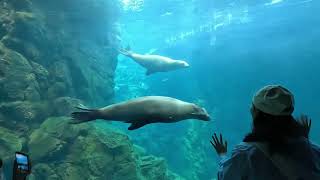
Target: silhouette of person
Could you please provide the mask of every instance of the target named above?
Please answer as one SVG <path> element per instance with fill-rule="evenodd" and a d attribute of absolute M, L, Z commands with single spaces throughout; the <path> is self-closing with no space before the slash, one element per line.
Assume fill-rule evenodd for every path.
<path fill-rule="evenodd" d="M 210 142 L 220 157 L 218 175 L 218 180 L 283 180 L 287 179 L 292 180 L 315 180 L 320 179 L 320 147 L 316 145 L 309 140 L 309 133 L 311 125 L 311 119 L 304 115 L 299 118 L 298 121 L 293 118 L 292 114 L 294 110 L 294 96 L 289 90 L 279 85 L 269 85 L 259 90 L 253 98 L 251 110 L 253 125 L 252 131 L 244 138 L 243 142 L 236 146 L 233 150 L 230 157 L 226 156 L 227 150 L 227 141 L 224 141 L 222 135 L 218 136 L 215 132 Z"/>

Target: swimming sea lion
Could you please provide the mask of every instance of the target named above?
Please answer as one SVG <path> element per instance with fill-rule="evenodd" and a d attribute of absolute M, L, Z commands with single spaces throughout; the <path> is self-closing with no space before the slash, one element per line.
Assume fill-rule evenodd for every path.
<path fill-rule="evenodd" d="M 196 119 L 200 120 L 209 121 L 210 117 L 206 110 L 192 103 L 185 102 L 180 100 L 169 97 L 157 96 L 144 96 L 146 97 L 141 97 L 127 101 L 115 104 L 98 109 L 93 109 L 77 108 L 83 110 L 82 112 L 73 112 L 71 115 L 74 121 L 73 123 L 76 124 L 90 121 L 98 119 L 101 119 L 113 121 L 120 121 L 128 123 L 132 123 L 128 130 L 132 130 L 137 129 L 145 125 L 152 123 L 170 123 L 177 122 L 182 120 L 191 119 Z"/>
<path fill-rule="evenodd" d="M 147 69 L 146 75 L 149 75 L 158 72 L 166 72 L 188 67 L 190 66 L 186 61 L 180 60 L 175 60 L 168 57 L 166 57 L 158 55 L 149 55 L 151 54 L 143 55 L 139 54 L 123 49 L 122 49 L 118 51 L 120 53 L 128 57 L 129 57 L 142 66 Z"/>

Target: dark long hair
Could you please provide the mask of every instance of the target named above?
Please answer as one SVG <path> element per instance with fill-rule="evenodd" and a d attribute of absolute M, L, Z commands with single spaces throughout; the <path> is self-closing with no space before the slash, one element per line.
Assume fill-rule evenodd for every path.
<path fill-rule="evenodd" d="M 262 142 L 267 143 L 269 152 L 271 154 L 275 153 L 286 154 L 290 154 L 290 147 L 287 141 L 288 138 L 292 138 L 294 139 L 299 138 L 304 136 L 304 129 L 302 125 L 296 121 L 292 115 L 284 116 L 276 116 L 270 115 L 256 109 L 257 113 L 253 121 L 253 127 L 252 131 L 244 138 L 243 142 Z"/>

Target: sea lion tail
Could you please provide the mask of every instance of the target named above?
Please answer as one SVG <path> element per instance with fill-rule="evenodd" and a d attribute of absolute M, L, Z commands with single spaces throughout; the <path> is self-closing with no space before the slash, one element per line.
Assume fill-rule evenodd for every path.
<path fill-rule="evenodd" d="M 73 121 L 69 123 L 72 124 L 78 124 L 90 121 L 97 119 L 98 119 L 98 110 L 94 109 L 89 109 L 81 107 L 75 107 L 78 109 L 83 111 L 81 112 L 72 112 L 71 116 Z"/>

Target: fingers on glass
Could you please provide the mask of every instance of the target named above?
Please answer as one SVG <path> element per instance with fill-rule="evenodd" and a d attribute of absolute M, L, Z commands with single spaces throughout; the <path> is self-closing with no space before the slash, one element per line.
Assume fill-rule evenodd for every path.
<path fill-rule="evenodd" d="M 223 145 L 226 149 L 227 145 L 227 141 L 223 141 L 223 138 L 221 133 L 219 134 L 219 138 L 215 132 L 214 135 L 212 137 L 212 141 L 209 142 L 214 146 L 212 147 L 216 148 L 222 146 L 223 148 Z"/>
<path fill-rule="evenodd" d="M 214 133 L 215 139 L 216 144 L 220 144 L 219 140 L 216 134 L 217 133 Z"/>
<path fill-rule="evenodd" d="M 309 119 L 309 124 L 308 122 L 309 129 L 311 126 L 311 119 Z"/>
<path fill-rule="evenodd" d="M 215 132 L 213 137 L 212 135 L 212 139 L 213 139 L 215 144 L 219 144 L 223 145 L 223 138 L 221 133 L 219 134 L 219 138 Z"/>
<path fill-rule="evenodd" d="M 306 122 L 307 118 L 308 117 L 304 114 L 301 114 L 300 119 L 302 122 Z"/>
<path fill-rule="evenodd" d="M 213 137 L 212 135 L 213 141 L 214 139 L 214 144 L 217 145 L 218 143 L 216 139 L 216 135 L 215 133 Z"/>
<path fill-rule="evenodd" d="M 215 149 L 217 148 L 215 144 L 211 141 L 210 142 Z"/>

